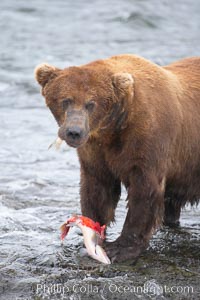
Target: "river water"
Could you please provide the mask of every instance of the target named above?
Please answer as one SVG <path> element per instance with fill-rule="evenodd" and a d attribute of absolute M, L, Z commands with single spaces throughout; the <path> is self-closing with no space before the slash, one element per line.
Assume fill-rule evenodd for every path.
<path fill-rule="evenodd" d="M 77 229 L 73 229 L 62 247 L 59 238 L 59 226 L 73 213 L 80 213 L 79 198 L 79 166 L 75 150 L 64 145 L 57 151 L 47 148 L 56 138 L 57 126 L 53 118 L 46 108 L 37 84 L 34 80 L 33 71 L 36 65 L 42 62 L 47 62 L 62 68 L 70 65 L 86 63 L 92 60 L 122 53 L 135 53 L 150 59 L 159 64 L 165 64 L 187 56 L 200 55 L 200 0 L 171 1 L 167 0 L 112 0 L 108 1 L 102 0 L 56 0 L 0 0 L 0 174 L 0 300 L 27 299 L 180 299 L 197 299 L 199 290 L 199 266 L 200 208 L 188 208 L 183 211 L 180 229 L 170 229 L 164 228 L 155 235 L 147 252 L 132 266 L 123 265 L 102 266 L 87 257 L 82 257 L 82 238 Z M 117 212 L 117 221 L 108 232 L 109 239 L 114 239 L 120 232 L 126 212 L 125 203 L 124 191 Z M 148 293 L 135 291 L 134 287 L 145 285 L 150 288 Z M 193 290 L 183 290 L 188 284 Z M 165 284 L 169 290 L 163 290 Z M 183 288 L 177 291 L 177 285 Z M 175 291 L 169 288 L 175 286 Z"/>

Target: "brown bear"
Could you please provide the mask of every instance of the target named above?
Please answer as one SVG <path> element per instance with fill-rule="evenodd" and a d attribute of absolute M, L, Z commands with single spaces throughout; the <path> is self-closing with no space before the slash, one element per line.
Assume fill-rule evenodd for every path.
<path fill-rule="evenodd" d="M 80 190 L 82 214 L 94 220 L 107 225 L 114 220 L 114 215 L 121 191 L 121 183 L 125 186 L 127 193 L 127 214 L 121 235 L 113 242 L 105 242 L 105 248 L 112 261 L 120 261 L 136 258 L 148 245 L 149 240 L 156 228 L 163 223 L 170 225 L 179 223 L 180 209 L 188 202 L 192 204 L 197 203 L 200 196 L 200 57 L 187 58 L 169 65 L 162 67 L 135 55 L 118 55 L 107 59 L 95 61 L 85 65 L 66 68 L 62 70 L 47 64 L 40 64 L 35 71 L 36 79 L 42 87 L 42 93 L 59 126 L 58 134 L 68 145 L 77 148 L 81 169 L 81 185 Z"/>

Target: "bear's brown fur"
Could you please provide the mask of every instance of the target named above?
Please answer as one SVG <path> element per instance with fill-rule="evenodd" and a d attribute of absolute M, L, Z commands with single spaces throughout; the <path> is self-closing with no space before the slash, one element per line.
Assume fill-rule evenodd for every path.
<path fill-rule="evenodd" d="M 178 223 L 181 207 L 185 205 L 187 201 L 193 204 L 200 198 L 200 57 L 188 58 L 164 67 L 159 66 L 138 56 L 130 55 L 119 55 L 104 60 L 100 60 L 77 67 L 70 67 L 63 70 L 44 64 L 37 67 L 35 72 L 37 80 L 42 87 L 42 93 L 59 126 L 59 136 L 72 146 L 77 148 L 81 169 L 81 204 L 82 214 L 102 224 L 108 224 L 114 220 L 114 212 L 120 197 L 122 183 L 126 187 L 128 195 L 128 210 L 122 233 L 116 241 L 105 244 L 106 250 L 113 261 L 119 261 L 136 258 L 147 245 L 155 229 L 164 221 L 166 225 Z"/>

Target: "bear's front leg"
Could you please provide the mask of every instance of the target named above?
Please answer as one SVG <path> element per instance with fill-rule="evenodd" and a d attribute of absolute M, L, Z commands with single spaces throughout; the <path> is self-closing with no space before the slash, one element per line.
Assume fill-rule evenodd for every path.
<path fill-rule="evenodd" d="M 147 248 L 150 239 L 154 231 L 162 221 L 163 216 L 164 198 L 164 179 L 160 178 L 160 180 L 155 174 L 144 172 L 139 168 L 136 167 L 130 176 L 128 190 L 128 211 L 121 235 L 113 242 L 105 242 L 105 249 L 112 262 L 117 262 L 134 259 L 139 256 L 141 252 Z"/>
<path fill-rule="evenodd" d="M 80 189 L 81 203 L 81 210 L 83 215 L 88 217 L 95 221 L 99 222 L 101 226 L 102 225 L 109 225 L 110 222 L 114 221 L 115 208 L 116 208 L 121 192 L 121 182 L 117 179 L 115 179 L 111 173 L 105 168 L 102 173 L 94 169 L 91 165 L 88 169 L 83 167 L 83 164 L 81 167 L 81 185 Z"/>

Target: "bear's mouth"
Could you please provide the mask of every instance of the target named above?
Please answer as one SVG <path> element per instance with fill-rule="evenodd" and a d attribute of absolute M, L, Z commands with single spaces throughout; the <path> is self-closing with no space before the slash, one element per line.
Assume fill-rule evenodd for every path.
<path fill-rule="evenodd" d="M 80 147 L 86 143 L 88 139 L 88 135 L 87 135 L 83 137 L 82 138 L 77 140 L 69 139 L 65 139 L 65 142 L 71 147 L 76 148 Z"/>

